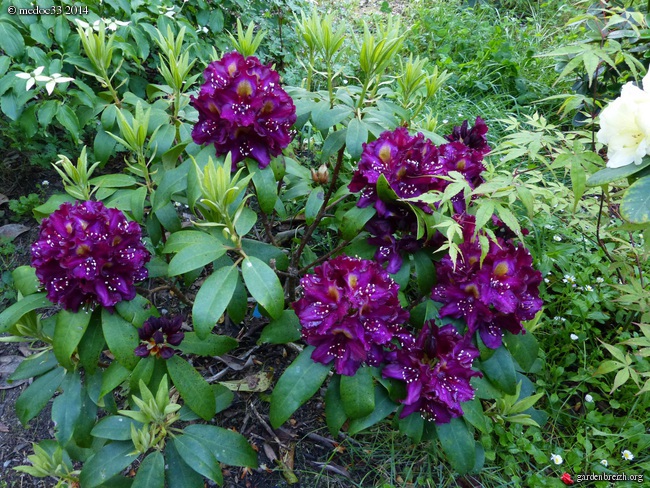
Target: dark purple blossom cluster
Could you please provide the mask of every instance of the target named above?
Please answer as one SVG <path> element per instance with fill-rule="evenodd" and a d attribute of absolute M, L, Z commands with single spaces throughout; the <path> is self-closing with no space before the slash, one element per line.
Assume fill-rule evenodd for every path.
<path fill-rule="evenodd" d="M 32 246 L 32 265 L 36 270 L 36 275 L 46 289 L 48 299 L 75 313 L 82 306 L 99 304 L 109 309 L 122 300 L 132 300 L 136 294 L 134 283 L 145 279 L 148 275 L 145 265 L 150 259 L 150 255 L 141 240 L 141 228 L 137 223 L 128 221 L 123 213 L 116 209 L 106 208 L 102 202 L 87 201 L 74 204 L 64 203 L 47 218 L 42 221 L 38 240 Z"/>
<path fill-rule="evenodd" d="M 141 343 L 135 350 L 136 355 L 142 357 L 153 356 L 168 359 L 175 354 L 175 350 L 172 346 L 178 346 L 184 338 L 184 334 L 181 330 L 182 324 L 182 316 L 177 316 L 173 318 L 163 317 L 158 318 L 152 317 L 146 320 L 138 332 Z"/>
<path fill-rule="evenodd" d="M 410 316 L 400 305 L 397 297 L 398 287 L 378 263 L 362 259 L 339 256 L 314 269 L 315 273 L 302 278 L 303 297 L 293 304 L 302 327 L 302 334 L 306 343 L 316 347 L 312 355 L 314 361 L 326 364 L 334 362 L 336 373 L 352 376 L 363 363 L 375 366 L 385 362 L 383 376 L 405 381 L 407 390 L 402 417 L 416 411 L 440 424 L 463 414 L 460 403 L 472 399 L 475 392 L 469 382 L 470 378 L 481 374 L 470 368 L 479 351 L 473 346 L 469 335 L 462 337 L 451 324 L 440 329 L 431 321 L 425 324 L 417 339 L 401 326 Z"/>
<path fill-rule="evenodd" d="M 531 320 L 542 307 L 542 301 L 539 296 L 539 285 L 543 279 L 541 273 L 532 267 L 532 257 L 527 249 L 520 244 L 515 246 L 512 241 L 497 238 L 497 242 L 491 241 L 489 250 L 481 265 L 481 247 L 475 232 L 475 221 L 473 216 L 464 215 L 459 218 L 463 227 L 464 241 L 459 245 L 460 253 L 455 264 L 448 255 L 436 264 L 437 282 L 432 291 L 432 299 L 445 304 L 440 310 L 440 317 L 464 318 L 468 326 L 468 333 L 473 334 L 478 330 L 481 338 L 487 347 L 495 349 L 501 346 L 503 331 L 506 330 L 514 334 L 526 333 L 521 321 Z"/>
<path fill-rule="evenodd" d="M 247 157 L 257 160 L 260 167 L 264 168 L 269 164 L 271 157 L 278 156 L 293 139 L 290 129 L 296 120 L 296 109 L 291 98 L 281 86 L 278 73 L 269 67 L 264 65 L 254 56 L 245 58 L 237 52 L 231 52 L 218 61 L 212 62 L 204 72 L 205 83 L 201 86 L 198 97 L 192 97 L 192 103 L 199 113 L 199 119 L 192 132 L 192 138 L 197 145 L 214 143 L 218 156 L 231 152 L 233 167 L 240 161 Z"/>
<path fill-rule="evenodd" d="M 303 297 L 292 305 L 302 325 L 302 335 L 307 344 L 316 346 L 311 359 L 326 365 L 334 361 L 337 374 L 353 376 L 362 363 L 377 365 L 384 360 L 384 347 L 389 347 L 393 339 L 407 338 L 408 334 L 401 326 L 410 316 L 400 305 L 398 298 L 398 286 L 378 264 L 372 261 L 341 255 L 315 268 L 314 273 L 302 277 Z"/>
<path fill-rule="evenodd" d="M 479 356 L 479 351 L 471 342 L 470 336 L 459 334 L 453 325 L 446 325 L 440 328 L 432 321 L 428 321 L 424 325 L 413 345 L 389 352 L 387 356 L 388 364 L 383 370 L 383 377 L 400 380 L 406 382 L 406 397 L 401 401 L 405 405 L 400 415 L 403 418 L 418 411 L 422 416 L 437 423 L 448 423 L 452 418 L 462 416 L 463 412 L 460 403 L 472 400 L 474 396 L 474 388 L 469 384 L 472 377 L 483 375 L 479 372 L 471 369 L 474 359 Z"/>
<path fill-rule="evenodd" d="M 410 136 L 406 128 L 401 127 L 393 131 L 384 132 L 378 139 L 365 145 L 358 167 L 349 185 L 350 191 L 361 194 L 357 206 L 364 208 L 372 205 L 378 213 L 366 224 L 366 229 L 371 235 L 369 242 L 377 246 L 375 258 L 381 263 L 388 263 L 388 272 L 395 273 L 401 268 L 402 254 L 427 244 L 416 240 L 417 219 L 412 211 L 404 203 L 383 201 L 378 195 L 376 187 L 378 179 L 383 175 L 398 198 L 412 198 L 434 190 L 443 192 L 450 182 L 441 178 L 453 171 L 463 174 L 473 189 L 483 181 L 480 175 L 484 170 L 483 159 L 490 149 L 485 138 L 488 128 L 481 118 L 477 117 L 475 125 L 470 129 L 466 120 L 460 127 L 454 127 L 452 134 L 446 137 L 449 142 L 438 147 L 420 133 L 414 136 Z M 455 211 L 460 212 L 465 211 L 465 203 L 461 194 L 453 198 Z M 425 202 L 412 201 L 411 203 L 426 213 L 432 213 L 431 207 Z"/>

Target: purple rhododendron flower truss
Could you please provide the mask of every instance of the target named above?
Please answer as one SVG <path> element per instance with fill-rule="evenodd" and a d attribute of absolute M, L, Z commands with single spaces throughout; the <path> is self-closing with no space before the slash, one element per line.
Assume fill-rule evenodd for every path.
<path fill-rule="evenodd" d="M 306 343 L 316 347 L 311 358 L 317 362 L 328 364 L 334 361 L 336 373 L 352 376 L 363 363 L 377 365 L 384 360 L 384 348 L 394 347 L 393 339 L 409 341 L 410 336 L 401 326 L 410 316 L 400 305 L 398 298 L 398 286 L 378 264 L 372 261 L 342 255 L 330 260 L 315 268 L 314 273 L 301 278 L 303 297 L 292 304 L 302 326 L 302 336 Z"/>
<path fill-rule="evenodd" d="M 141 343 L 135 350 L 135 355 L 142 357 L 146 357 L 150 355 L 168 359 L 175 354 L 175 350 L 172 346 L 178 346 L 184 338 L 184 334 L 181 330 L 183 320 L 181 316 L 177 316 L 173 318 L 163 317 L 159 318 L 153 317 L 148 318 L 138 330 L 138 332 Z"/>
<path fill-rule="evenodd" d="M 447 316 L 466 319 L 470 335 L 478 330 L 481 338 L 487 347 L 497 349 L 502 343 L 503 329 L 515 334 L 526 332 L 521 322 L 533 319 L 542 306 L 542 301 L 539 297 L 539 285 L 542 279 L 541 273 L 532 267 L 532 255 L 520 244 L 516 247 L 512 241 L 497 238 L 497 242 L 490 241 L 490 247 L 481 267 L 480 265 L 481 249 L 477 238 L 474 234 L 474 219 L 470 216 L 464 216 L 460 219 L 463 226 L 464 242 L 459 245 L 460 252 L 455 267 L 449 255 L 436 264 L 438 283 L 433 287 L 432 294 L 433 299 L 444 304 L 440 311 L 441 318 Z"/>
<path fill-rule="evenodd" d="M 419 412 L 424 418 L 439 423 L 448 423 L 452 418 L 464 415 L 460 403 L 474 399 L 474 390 L 470 384 L 470 378 L 483 375 L 471 369 L 473 361 L 480 353 L 472 344 L 469 336 L 461 336 L 452 324 L 438 328 L 432 320 L 424 324 L 413 346 L 392 351 L 387 354 L 388 365 L 384 367 L 382 375 L 386 378 L 392 378 L 406 382 L 406 398 L 400 402 L 405 405 L 400 415 L 401 419 L 415 412 Z"/>
<path fill-rule="evenodd" d="M 212 62 L 204 72 L 205 83 L 201 86 L 198 97 L 191 97 L 193 106 L 199 111 L 199 119 L 192 132 L 192 138 L 196 144 L 214 144 L 218 155 L 232 153 L 233 170 L 237 163 L 247 157 L 255 158 L 262 169 L 269 164 L 271 157 L 280 155 L 283 149 L 289 145 L 293 138 L 290 128 L 296 122 L 296 109 L 291 98 L 280 85 L 280 78 L 277 72 L 264 65 L 254 56 L 244 58 L 239 52 L 231 52 L 218 61 Z"/>
<path fill-rule="evenodd" d="M 82 305 L 93 306 L 98 303 L 110 310 L 117 302 L 134 299 L 136 293 L 134 283 L 145 279 L 148 275 L 145 265 L 150 259 L 150 255 L 141 240 L 141 228 L 136 222 L 128 221 L 123 213 L 116 209 L 106 208 L 102 202 L 88 201 L 74 204 L 66 203 L 42 221 L 38 241 L 32 245 L 32 265 L 36 270 L 36 275 L 46 289 L 48 300 L 76 313 Z"/>
<path fill-rule="evenodd" d="M 415 197 L 431 190 L 443 190 L 446 182 L 436 176 L 446 174 L 438 158 L 438 148 L 420 132 L 415 136 L 410 136 L 406 128 L 401 127 L 391 131 L 386 131 L 375 141 L 365 144 L 359 164 L 349 185 L 351 192 L 362 192 L 357 205 L 362 208 L 374 204 L 379 216 L 390 216 L 394 211 L 390 205 L 379 200 L 376 190 L 376 183 L 383 173 L 394 192 L 401 198 Z M 429 205 L 425 203 L 414 203 L 428 213 L 432 213 Z"/>

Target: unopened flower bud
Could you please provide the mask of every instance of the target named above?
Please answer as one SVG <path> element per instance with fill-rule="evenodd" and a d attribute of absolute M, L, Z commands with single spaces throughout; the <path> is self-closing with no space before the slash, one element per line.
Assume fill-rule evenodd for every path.
<path fill-rule="evenodd" d="M 329 172 L 327 166 L 324 164 L 322 164 L 317 171 L 312 168 L 311 173 L 313 181 L 319 184 L 326 184 L 329 179 Z"/>

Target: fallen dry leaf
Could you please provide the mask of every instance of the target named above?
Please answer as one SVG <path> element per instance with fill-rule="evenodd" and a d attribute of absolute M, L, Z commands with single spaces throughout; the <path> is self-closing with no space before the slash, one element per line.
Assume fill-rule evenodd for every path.
<path fill-rule="evenodd" d="M 0 205 L 1 205 L 9 201 L 8 197 L 5 195 L 0 193 Z"/>
<path fill-rule="evenodd" d="M 19 235 L 29 230 L 29 228 L 21 224 L 7 224 L 0 227 L 0 239 L 6 239 L 12 241 Z"/>
<path fill-rule="evenodd" d="M 9 355 L 5 356 L 0 356 L 0 389 L 7 389 L 14 388 L 26 382 L 28 380 L 22 380 L 9 383 L 7 378 L 12 374 L 13 374 L 18 366 L 24 359 L 23 357 L 15 355 Z"/>
<path fill-rule="evenodd" d="M 241 380 L 219 382 L 232 391 L 251 392 L 262 392 L 267 390 L 271 385 L 272 374 L 270 373 L 261 372 L 256 374 L 250 375 Z"/>
<path fill-rule="evenodd" d="M 3 423 L 0 423 L 0 432 L 3 433 L 8 433 L 10 431 L 8 426 Z"/>

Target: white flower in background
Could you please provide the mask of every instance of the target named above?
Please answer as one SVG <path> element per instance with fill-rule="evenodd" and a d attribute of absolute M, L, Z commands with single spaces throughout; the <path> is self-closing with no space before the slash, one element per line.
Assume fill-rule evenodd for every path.
<path fill-rule="evenodd" d="M 585 285 L 584 290 L 588 292 L 589 292 L 593 291 L 593 287 L 589 285 Z"/>
<path fill-rule="evenodd" d="M 579 339 L 579 336 L 574 333 L 570 334 L 570 336 L 571 340 L 576 341 Z"/>
<path fill-rule="evenodd" d="M 445 124 L 447 124 L 449 122 L 448 119 L 443 119 L 442 123 L 443 122 Z"/>
<path fill-rule="evenodd" d="M 552 454 L 550 457 L 551 461 L 556 465 L 559 465 L 563 463 L 563 460 L 561 456 L 557 454 Z"/>
<path fill-rule="evenodd" d="M 597 135 L 599 142 L 608 146 L 608 158 L 607 167 L 616 168 L 634 163 L 640 165 L 644 156 L 650 154 L 650 71 L 642 80 L 642 89 L 629 82 L 623 86 L 620 96 L 604 108 L 599 117 L 601 128 Z"/>
<path fill-rule="evenodd" d="M 53 91 L 56 84 L 60 83 L 64 83 L 74 81 L 74 78 L 69 77 L 65 77 L 58 73 L 55 73 L 50 76 L 50 80 L 46 84 L 46 88 L 47 92 L 51 95 Z"/>
<path fill-rule="evenodd" d="M 604 466 L 604 467 L 608 467 L 608 461 L 606 459 L 602 459 L 600 462 L 600 464 Z"/>
<path fill-rule="evenodd" d="M 209 33 L 209 30 L 207 26 L 203 26 L 196 30 L 197 33 Z"/>
<path fill-rule="evenodd" d="M 634 460 L 634 456 L 629 450 L 625 450 L 621 452 L 623 459 L 630 461 Z"/>
<path fill-rule="evenodd" d="M 176 14 L 175 7 L 171 6 L 173 7 L 166 7 L 162 9 L 159 10 L 159 13 L 169 18 L 173 18 Z"/>
<path fill-rule="evenodd" d="M 553 238 L 555 241 L 560 242 L 562 241 L 562 237 L 558 235 L 554 235 Z"/>
<path fill-rule="evenodd" d="M 550 284 L 550 280 L 548 278 L 544 278 L 544 282 L 548 284 L 549 282 Z"/>
<path fill-rule="evenodd" d="M 599 284 L 604 282 L 605 281 L 604 278 L 600 277 L 597 277 L 596 280 L 597 284 L 598 282 Z"/>
<path fill-rule="evenodd" d="M 564 283 L 575 283 L 575 276 L 571 275 L 565 274 L 563 280 Z"/>
<path fill-rule="evenodd" d="M 116 31 L 119 27 L 123 26 L 127 26 L 132 22 L 128 21 L 124 22 L 125 21 L 119 21 L 113 18 L 109 19 L 102 19 L 107 29 L 112 31 Z M 99 29 L 99 25 L 100 21 L 96 21 L 93 25 L 93 27 L 97 30 Z M 95 28 L 95 24 L 97 24 L 97 27 Z"/>
<path fill-rule="evenodd" d="M 43 186 L 49 186 L 50 182 L 47 180 L 43 180 L 41 184 Z"/>
<path fill-rule="evenodd" d="M 85 30 L 89 29 L 91 28 L 90 24 L 79 19 L 74 19 L 75 23 L 81 28 Z"/>
<path fill-rule="evenodd" d="M 46 82 L 51 80 L 51 77 L 41 75 L 44 69 L 44 66 L 39 66 L 31 73 L 20 73 L 16 74 L 16 77 L 27 80 L 26 85 L 26 90 L 28 91 L 35 85 L 37 81 L 42 82 Z"/>
<path fill-rule="evenodd" d="M 585 402 L 589 403 L 593 403 L 594 401 L 593 397 L 589 394 L 586 394 L 585 397 Z"/>

